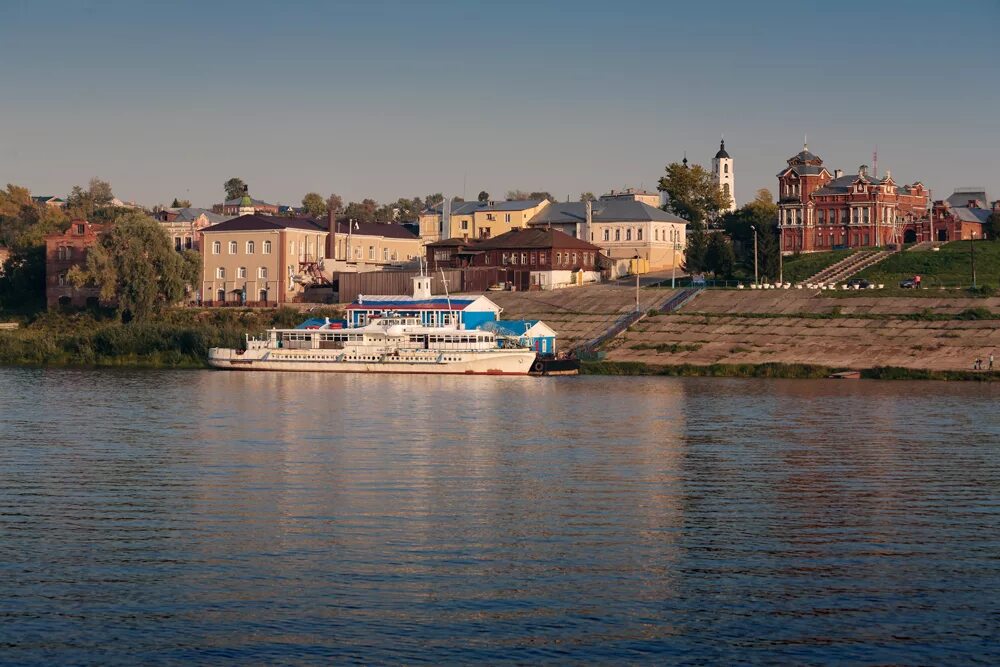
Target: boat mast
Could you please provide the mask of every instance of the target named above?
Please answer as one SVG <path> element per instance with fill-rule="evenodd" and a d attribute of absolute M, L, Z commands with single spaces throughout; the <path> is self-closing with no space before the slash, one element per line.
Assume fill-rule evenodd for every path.
<path fill-rule="evenodd" d="M 452 311 L 452 307 L 449 293 L 447 284 L 448 282 L 443 271 L 443 267 L 439 267 L 439 270 L 441 273 L 442 282 L 444 287 L 448 307 L 450 323 L 454 323 L 454 315 Z"/>

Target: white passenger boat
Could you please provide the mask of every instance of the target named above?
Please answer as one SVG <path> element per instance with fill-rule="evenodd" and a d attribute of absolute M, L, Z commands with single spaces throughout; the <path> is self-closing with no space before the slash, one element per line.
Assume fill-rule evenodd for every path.
<path fill-rule="evenodd" d="M 245 370 L 460 374 L 510 375 L 528 375 L 536 358 L 535 351 L 518 343 L 517 339 L 478 329 L 465 329 L 455 325 L 436 327 L 424 326 L 418 318 L 389 314 L 372 319 L 366 326 L 338 329 L 327 323 L 315 328 L 299 329 L 270 329 L 264 339 L 246 337 L 246 349 L 212 348 L 209 352 L 208 364 L 219 369 Z"/>

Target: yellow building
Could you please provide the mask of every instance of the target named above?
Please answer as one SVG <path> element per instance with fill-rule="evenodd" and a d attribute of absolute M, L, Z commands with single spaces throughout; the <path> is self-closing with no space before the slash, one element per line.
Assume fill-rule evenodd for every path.
<path fill-rule="evenodd" d="M 426 210 L 419 215 L 420 237 L 424 244 L 450 238 L 475 239 L 492 238 L 516 229 L 526 228 L 529 220 L 546 206 L 548 200 L 516 200 L 514 201 L 458 202 L 443 203 Z"/>
<path fill-rule="evenodd" d="M 380 270 L 390 267 L 405 267 L 416 262 L 423 255 L 421 239 L 401 225 L 336 221 L 335 233 L 331 235 L 329 256 L 332 261 L 328 262 L 326 268 L 331 271 L 352 270 L 361 272 Z"/>
<path fill-rule="evenodd" d="M 303 218 L 287 218 L 265 215 L 244 215 L 203 229 L 203 270 L 201 296 L 204 305 L 239 305 L 272 306 L 298 300 L 305 288 L 321 277 L 319 271 L 327 252 L 328 232 L 314 221 Z"/>

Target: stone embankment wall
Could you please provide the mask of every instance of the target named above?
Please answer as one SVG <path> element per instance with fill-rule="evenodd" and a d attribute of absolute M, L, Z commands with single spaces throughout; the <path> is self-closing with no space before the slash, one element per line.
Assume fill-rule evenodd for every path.
<path fill-rule="evenodd" d="M 707 290 L 675 314 L 647 317 L 608 346 L 607 359 L 660 365 L 759 364 L 763 363 L 808 364 L 839 368 L 863 369 L 884 366 L 933 370 L 970 370 L 977 356 L 985 361 L 992 351 L 1000 360 L 1000 319 L 963 319 L 985 312 L 1000 313 L 1000 299 L 905 297 L 834 297 L 799 291 L 736 292 Z"/>

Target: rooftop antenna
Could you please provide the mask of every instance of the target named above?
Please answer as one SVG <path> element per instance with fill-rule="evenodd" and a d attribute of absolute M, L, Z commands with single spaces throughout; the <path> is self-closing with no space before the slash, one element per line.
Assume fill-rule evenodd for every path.
<path fill-rule="evenodd" d="M 808 145 L 807 134 L 804 134 L 804 140 L 803 149 L 804 151 L 808 151 Z"/>
<path fill-rule="evenodd" d="M 878 149 L 876 143 L 873 153 L 873 168 L 874 176 L 877 180 L 878 176 Z"/>

